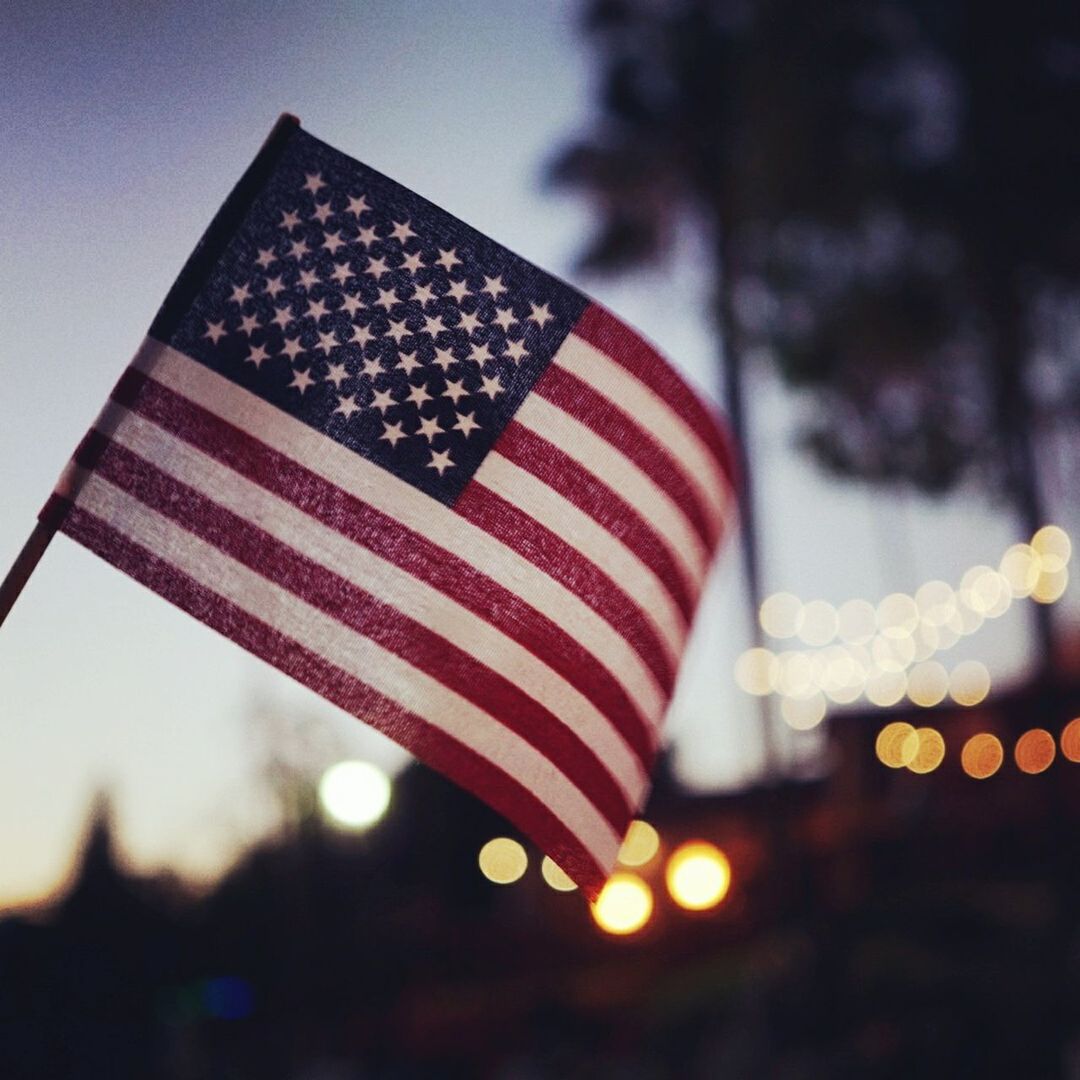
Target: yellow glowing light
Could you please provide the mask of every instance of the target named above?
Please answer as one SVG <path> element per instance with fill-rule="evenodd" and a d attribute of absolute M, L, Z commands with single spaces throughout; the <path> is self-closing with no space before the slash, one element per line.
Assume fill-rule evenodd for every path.
<path fill-rule="evenodd" d="M 763 630 L 775 639 L 785 639 L 793 637 L 798 633 L 802 619 L 803 605 L 799 598 L 790 592 L 781 592 L 769 596 L 762 604 L 759 611 L 759 622 Z"/>
<path fill-rule="evenodd" d="M 706 910 L 719 904 L 727 894 L 731 884 L 731 870 L 729 861 L 722 851 L 711 844 L 701 841 L 693 841 L 681 845 L 672 855 L 667 864 L 665 876 L 668 891 L 678 905 L 689 910 Z"/>
<path fill-rule="evenodd" d="M 1063 730 L 1060 739 L 1062 755 L 1071 762 L 1080 762 L 1080 716 L 1070 721 Z"/>
<path fill-rule="evenodd" d="M 1071 558 L 1072 546 L 1069 536 L 1063 529 L 1055 525 L 1046 525 L 1037 531 L 1031 540 L 1031 546 L 1038 558 L 1041 571 L 1052 573 L 1064 569 Z"/>
<path fill-rule="evenodd" d="M 925 661 L 914 666 L 908 674 L 908 696 L 913 703 L 921 707 L 931 707 L 941 702 L 948 692 L 949 678 L 944 666 L 939 661 Z"/>
<path fill-rule="evenodd" d="M 616 935 L 630 935 L 641 929 L 648 922 L 653 910 L 653 895 L 648 885 L 634 873 L 618 872 L 609 878 L 591 909 L 594 920 L 601 929 L 608 933 Z"/>
<path fill-rule="evenodd" d="M 898 769 L 911 764 L 919 750 L 919 737 L 914 727 L 906 722 L 898 721 L 886 725 L 880 730 L 875 743 L 875 752 L 880 762 L 891 768 Z"/>
<path fill-rule="evenodd" d="M 877 621 L 881 634 L 890 639 L 907 637 L 913 632 L 919 621 L 919 610 L 912 596 L 901 593 L 893 593 L 883 599 L 879 604 L 877 610 Z"/>
<path fill-rule="evenodd" d="M 957 600 L 953 589 L 945 581 L 933 580 L 924 584 L 916 591 L 914 599 L 922 621 L 929 626 L 938 627 L 945 625 L 956 611 Z"/>
<path fill-rule="evenodd" d="M 752 648 L 743 652 L 736 661 L 735 670 L 736 683 L 746 692 L 757 696 L 764 696 L 770 693 L 776 684 L 780 667 L 777 658 L 770 650 L 763 648 Z"/>
<path fill-rule="evenodd" d="M 880 707 L 888 707 L 896 704 L 903 698 L 907 688 L 907 675 L 902 671 L 890 671 L 882 670 L 873 672 L 867 680 L 865 693 L 867 698 L 871 703 Z"/>
<path fill-rule="evenodd" d="M 984 732 L 975 735 L 968 739 L 961 751 L 961 764 L 965 773 L 976 779 L 985 779 L 995 774 L 1000 768 L 1004 759 L 1004 751 L 1000 740 L 992 734 Z"/>
<path fill-rule="evenodd" d="M 916 752 L 907 766 L 913 773 L 924 774 L 934 771 L 943 762 L 945 755 L 945 743 L 943 737 L 936 729 L 928 727 L 916 729 L 917 747 Z"/>
<path fill-rule="evenodd" d="M 1028 544 L 1014 544 L 1005 552 L 999 564 L 999 571 L 1008 584 L 1014 598 L 1023 598 L 1030 595 L 1038 580 L 1040 569 L 1040 558 L 1034 549 Z"/>
<path fill-rule="evenodd" d="M 618 862 L 625 866 L 641 866 L 649 862 L 659 849 L 660 839 L 658 832 L 651 824 L 643 820 L 633 820 L 629 827 L 618 854 Z"/>
<path fill-rule="evenodd" d="M 355 830 L 362 830 L 375 824 L 385 813 L 391 797 L 391 782 L 384 772 L 368 761 L 348 760 L 333 765 L 324 772 L 318 785 L 318 799 L 325 815 L 338 827 Z"/>
<path fill-rule="evenodd" d="M 777 690 L 784 695 L 794 697 L 804 697 L 814 693 L 814 668 L 810 657 L 804 652 L 797 650 L 787 650 L 779 655 L 780 672 L 777 681 Z"/>
<path fill-rule="evenodd" d="M 541 873 L 546 883 L 555 891 L 566 892 L 575 890 L 577 886 L 561 868 L 546 855 L 541 864 Z"/>
<path fill-rule="evenodd" d="M 800 731 L 808 730 L 818 725 L 824 718 L 826 711 L 826 701 L 824 695 L 819 692 L 814 692 L 811 696 L 801 699 L 786 697 L 782 700 L 780 709 L 782 717 L 789 726 Z"/>
<path fill-rule="evenodd" d="M 803 617 L 797 635 L 807 644 L 820 647 L 826 645 L 836 636 L 838 628 L 838 620 L 835 608 L 825 600 L 812 600 L 803 607 Z"/>
<path fill-rule="evenodd" d="M 964 661 L 955 666 L 949 677 L 949 694 L 957 704 L 970 707 L 981 703 L 989 693 L 991 682 L 988 670 L 980 661 Z"/>
<path fill-rule="evenodd" d="M 1045 570 L 1041 571 L 1037 582 L 1031 594 L 1032 599 L 1043 604 L 1053 603 L 1060 599 L 1068 585 L 1069 576 L 1066 566 L 1059 569 L 1051 571 Z"/>
<path fill-rule="evenodd" d="M 528 857 L 522 845 L 513 839 L 499 836 L 487 842 L 479 851 L 478 862 L 481 871 L 486 878 L 496 884 L 510 884 L 520 879 L 524 874 L 528 865 Z"/>
<path fill-rule="evenodd" d="M 973 611 L 985 617 L 1000 603 L 1002 591 L 1009 589 L 1008 580 L 997 571 L 985 565 L 978 565 L 968 570 L 962 578 L 959 593 L 962 603 Z"/>
<path fill-rule="evenodd" d="M 1033 729 L 1024 733 L 1018 740 L 1014 749 L 1014 755 L 1017 766 L 1022 772 L 1029 774 L 1037 774 L 1046 770 L 1052 763 L 1056 753 L 1056 746 L 1052 734 L 1044 729 Z"/>
<path fill-rule="evenodd" d="M 838 631 L 840 638 L 849 644 L 864 645 L 872 639 L 876 631 L 876 614 L 874 606 L 864 599 L 851 599 L 842 604 L 837 612 Z"/>

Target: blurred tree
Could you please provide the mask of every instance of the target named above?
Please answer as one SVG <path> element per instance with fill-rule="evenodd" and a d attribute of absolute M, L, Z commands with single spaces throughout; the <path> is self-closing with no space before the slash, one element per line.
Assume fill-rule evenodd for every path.
<path fill-rule="evenodd" d="M 742 435 L 741 369 L 745 357 L 769 357 L 812 404 L 800 440 L 826 468 L 842 475 L 944 492 L 970 480 L 1012 501 L 1031 532 L 1044 522 L 1032 453 L 1033 404 L 1074 420 L 1080 408 L 1080 367 L 1073 329 L 1080 315 L 1080 163 L 1080 8 L 1058 0 L 1022 12 L 960 0 L 844 0 L 812 5 L 794 0 L 594 0 L 586 20 L 603 65 L 598 122 L 591 136 L 568 147 L 553 164 L 554 181 L 584 189 L 598 202 L 599 229 L 581 258 L 584 270 L 617 273 L 665 255 L 683 223 L 707 236 L 717 282 L 716 307 L 732 421 Z"/>

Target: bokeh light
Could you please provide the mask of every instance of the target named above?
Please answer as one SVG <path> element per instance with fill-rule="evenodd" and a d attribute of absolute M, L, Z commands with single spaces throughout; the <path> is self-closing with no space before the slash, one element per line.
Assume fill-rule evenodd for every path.
<path fill-rule="evenodd" d="M 819 692 L 815 692 L 808 697 L 802 699 L 789 697 L 782 698 L 780 709 L 782 718 L 792 729 L 802 731 L 809 730 L 821 723 L 826 713 L 826 701 L 824 695 Z"/>
<path fill-rule="evenodd" d="M 1056 754 L 1055 740 L 1049 731 L 1038 728 L 1027 731 L 1018 739 L 1014 749 L 1014 756 L 1018 769 L 1027 774 L 1038 774 L 1050 767 Z"/>
<path fill-rule="evenodd" d="M 1062 597 L 1068 585 L 1069 577 L 1067 568 L 1063 566 L 1059 569 L 1049 571 L 1044 569 L 1040 572 L 1038 580 L 1031 594 L 1031 598 L 1039 603 L 1046 604 L 1054 603 Z"/>
<path fill-rule="evenodd" d="M 794 637 L 799 631 L 802 618 L 803 605 L 798 597 L 788 592 L 780 592 L 767 597 L 759 609 L 759 622 L 762 628 L 769 636 L 780 640 Z"/>
<path fill-rule="evenodd" d="M 915 754 L 907 764 L 909 770 L 918 774 L 925 774 L 934 771 L 944 760 L 946 749 L 944 740 L 940 732 L 930 726 L 916 729 L 917 748 Z"/>
<path fill-rule="evenodd" d="M 872 639 L 876 632 L 876 612 L 874 606 L 864 599 L 856 598 L 847 601 L 840 606 L 837 613 L 838 633 L 841 639 L 849 644 L 864 645 Z"/>
<path fill-rule="evenodd" d="M 868 678 L 866 685 L 866 696 L 871 703 L 881 707 L 888 707 L 896 704 L 904 697 L 907 686 L 907 675 L 902 671 L 877 671 Z"/>
<path fill-rule="evenodd" d="M 995 774 L 1000 768 L 1004 759 L 1004 751 L 1001 741 L 992 734 L 984 732 L 971 736 L 964 745 L 961 754 L 961 762 L 964 772 L 976 779 L 985 779 Z"/>
<path fill-rule="evenodd" d="M 593 917 L 598 926 L 607 933 L 622 936 L 632 934 L 644 927 L 651 917 L 654 904 L 652 892 L 647 883 L 635 874 L 628 872 L 618 872 L 609 878 L 591 909 Z"/>
<path fill-rule="evenodd" d="M 802 608 L 802 618 L 798 633 L 799 638 L 808 645 L 820 647 L 826 645 L 835 638 L 838 628 L 838 620 L 835 608 L 825 600 L 812 600 Z"/>
<path fill-rule="evenodd" d="M 1071 762 L 1080 762 L 1080 716 L 1070 721 L 1062 731 L 1060 743 L 1063 756 Z"/>
<path fill-rule="evenodd" d="M 327 818 L 340 828 L 362 830 L 375 824 L 385 813 L 391 799 L 391 781 L 383 771 L 368 761 L 348 760 L 337 763 L 326 770 L 321 777 L 318 788 L 319 802 Z"/>
<path fill-rule="evenodd" d="M 897 721 L 885 725 L 878 734 L 875 744 L 876 755 L 883 764 L 891 768 L 898 769 L 908 765 L 914 760 L 919 748 L 919 738 L 915 728 L 907 722 Z"/>
<path fill-rule="evenodd" d="M 929 660 L 915 665 L 908 674 L 908 697 L 915 704 L 921 707 L 931 707 L 941 702 L 949 691 L 949 677 L 943 665 L 935 660 Z"/>
<path fill-rule="evenodd" d="M 544 856 L 541 865 L 541 873 L 544 880 L 554 891 L 567 892 L 577 889 L 577 885 L 550 857 Z"/>
<path fill-rule="evenodd" d="M 660 843 L 660 838 L 656 829 L 646 821 L 638 819 L 631 822 L 618 854 L 618 862 L 624 866 L 637 867 L 648 863 L 657 853 Z"/>
<path fill-rule="evenodd" d="M 1037 583 L 1040 571 L 1040 558 L 1030 544 L 1017 543 L 1011 546 L 1004 554 L 999 564 L 999 571 L 1008 584 L 1014 598 L 1024 598 L 1029 596 Z"/>
<path fill-rule="evenodd" d="M 1041 572 L 1052 573 L 1065 569 L 1071 557 L 1072 545 L 1068 534 L 1059 526 L 1051 524 L 1040 528 L 1031 539 L 1031 547 L 1038 558 Z"/>
<path fill-rule="evenodd" d="M 481 871 L 486 878 L 496 884 L 510 884 L 520 879 L 524 874 L 528 865 L 528 857 L 523 846 L 515 840 L 505 837 L 498 837 L 487 842 L 479 851 L 478 862 Z"/>
<path fill-rule="evenodd" d="M 964 661 L 954 667 L 949 677 L 949 694 L 958 705 L 970 707 L 981 703 L 989 693 L 991 682 L 987 668 L 980 661 Z"/>
<path fill-rule="evenodd" d="M 914 596 L 915 603 L 923 622 L 934 628 L 944 626 L 955 614 L 957 603 L 955 592 L 945 581 L 932 580 L 919 587 Z"/>
<path fill-rule="evenodd" d="M 909 595 L 901 593 L 893 593 L 883 599 L 879 604 L 877 610 L 877 621 L 880 632 L 887 638 L 902 638 L 910 635 L 918 624 L 920 615 L 914 599 Z"/>
<path fill-rule="evenodd" d="M 735 679 L 740 688 L 747 693 L 757 696 L 767 695 L 775 688 L 779 675 L 780 665 L 775 655 L 770 650 L 758 647 L 746 650 L 740 655 L 735 664 Z"/>
<path fill-rule="evenodd" d="M 669 893 L 675 902 L 685 909 L 698 911 L 712 908 L 721 902 L 727 894 L 731 881 L 731 870 L 729 861 L 722 851 L 705 841 L 692 841 L 683 844 L 671 855 L 666 867 L 665 879 Z"/>

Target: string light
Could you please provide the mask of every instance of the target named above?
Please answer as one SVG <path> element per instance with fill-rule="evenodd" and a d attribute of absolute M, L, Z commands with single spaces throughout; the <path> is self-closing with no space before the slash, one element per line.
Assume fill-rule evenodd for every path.
<path fill-rule="evenodd" d="M 995 774 L 1000 768 L 1004 759 L 1004 751 L 1000 740 L 992 734 L 983 732 L 969 738 L 962 749 L 961 756 L 961 764 L 965 773 L 976 779 L 985 779 Z"/>

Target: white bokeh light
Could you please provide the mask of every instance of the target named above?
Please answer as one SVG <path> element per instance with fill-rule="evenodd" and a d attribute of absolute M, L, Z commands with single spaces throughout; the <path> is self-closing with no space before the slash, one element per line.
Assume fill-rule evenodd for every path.
<path fill-rule="evenodd" d="M 389 804 L 391 793 L 391 783 L 387 775 L 376 766 L 366 761 L 349 760 L 337 763 L 326 770 L 321 778 L 318 791 L 320 803 L 327 817 L 340 827 L 359 830 L 367 828 L 376 823 L 384 814 Z"/>

